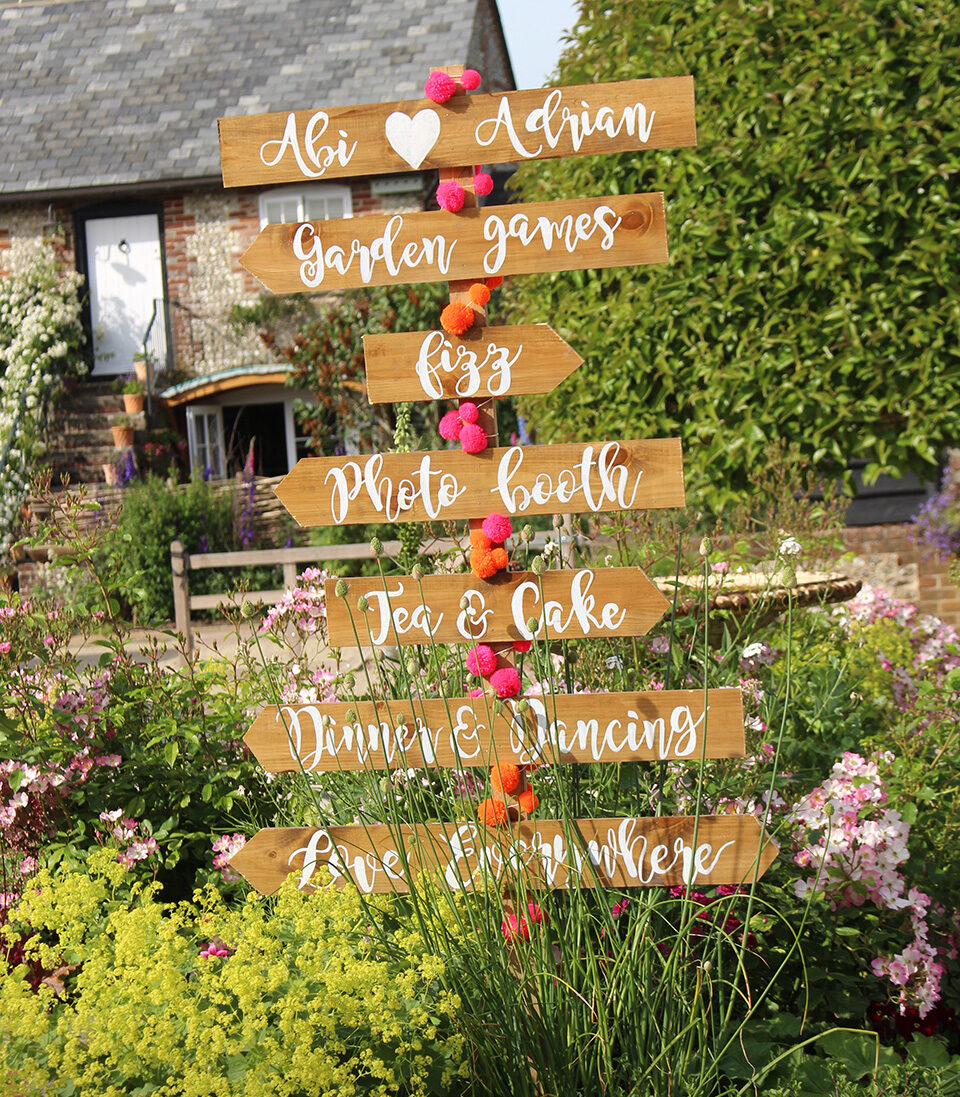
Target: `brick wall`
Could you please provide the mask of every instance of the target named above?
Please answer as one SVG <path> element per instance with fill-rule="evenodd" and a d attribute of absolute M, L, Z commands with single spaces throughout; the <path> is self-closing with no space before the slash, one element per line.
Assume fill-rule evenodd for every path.
<path fill-rule="evenodd" d="M 236 334 L 228 320 L 233 304 L 254 302 L 263 291 L 257 280 L 240 266 L 239 257 L 260 233 L 258 189 L 228 190 L 212 185 L 143 198 L 162 204 L 163 244 L 168 300 L 180 302 L 169 309 L 176 369 L 187 374 L 207 374 L 232 367 L 266 362 L 266 351 L 255 333 Z M 74 213 L 92 203 L 76 201 L 40 202 L 0 205 L 0 276 L 21 266 L 44 238 L 56 230 L 55 241 L 66 264 L 75 265 Z M 369 179 L 351 184 L 353 214 L 406 212 L 421 208 L 422 193 L 375 195 Z M 118 215 L 122 215 L 126 197 L 117 197 Z M 110 194 L 97 197 L 97 206 L 110 201 Z"/>
<path fill-rule="evenodd" d="M 927 550 L 910 539 L 911 526 L 907 523 L 846 528 L 844 536 L 847 549 L 857 555 L 853 563 L 847 570 L 866 582 L 885 587 L 897 596 L 916 604 L 921 612 L 937 616 L 960 628 L 960 588 L 948 579 L 949 564 L 929 555 Z M 955 483 L 960 484 L 960 450 L 953 450 L 950 456 L 949 467 Z"/>

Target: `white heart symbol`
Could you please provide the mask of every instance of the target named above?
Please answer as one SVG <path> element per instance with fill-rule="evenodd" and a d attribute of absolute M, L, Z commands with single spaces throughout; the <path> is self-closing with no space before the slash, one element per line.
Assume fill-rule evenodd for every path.
<path fill-rule="evenodd" d="M 390 145 L 400 157 L 406 161 L 413 169 L 419 168 L 435 144 L 439 136 L 441 127 L 440 118 L 434 110 L 427 108 L 418 112 L 411 118 L 401 112 L 393 112 L 387 117 L 385 125 L 385 135 Z"/>

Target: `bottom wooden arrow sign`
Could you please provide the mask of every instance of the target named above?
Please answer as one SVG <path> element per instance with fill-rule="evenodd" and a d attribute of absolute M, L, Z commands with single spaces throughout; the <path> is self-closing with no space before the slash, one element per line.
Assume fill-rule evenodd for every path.
<path fill-rule="evenodd" d="M 420 875 L 428 875 L 455 891 L 511 883 L 521 871 L 530 887 L 565 888 L 573 885 L 615 887 L 741 884 L 763 874 L 777 856 L 778 847 L 752 814 L 692 817 L 639 817 L 573 820 L 568 824 L 553 820 L 529 821 L 493 829 L 476 822 L 298 828 L 270 828 L 259 831 L 229 863 L 263 894 L 275 892 L 288 874 L 297 873 L 298 887 L 311 890 L 352 881 L 362 893 L 407 892 Z"/>
<path fill-rule="evenodd" d="M 264 706 L 243 739 L 267 772 L 355 771 L 429 766 L 478 768 L 497 763 L 573 763 L 684 760 L 694 762 L 704 758 L 743 757 L 744 731 L 740 689 L 720 688 L 705 691 L 691 690 L 558 695 L 527 699 L 527 712 L 516 712 L 517 701 L 507 701 L 498 714 L 490 697 L 392 700 Z"/>

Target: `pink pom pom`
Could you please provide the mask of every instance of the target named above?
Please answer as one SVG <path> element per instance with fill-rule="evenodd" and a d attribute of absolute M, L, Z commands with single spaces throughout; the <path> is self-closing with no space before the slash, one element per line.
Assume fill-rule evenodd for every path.
<path fill-rule="evenodd" d="M 434 102 L 440 104 L 449 100 L 456 90 L 456 83 L 448 74 L 440 72 L 432 72 L 424 85 L 424 95 Z"/>
<path fill-rule="evenodd" d="M 481 526 L 482 530 L 493 544 L 503 544 L 512 534 L 512 523 L 507 516 L 494 512 L 487 516 L 483 521 Z"/>
<path fill-rule="evenodd" d="M 459 404 L 458 412 L 459 416 L 463 423 L 474 424 L 478 422 L 479 416 L 479 410 L 476 404 L 471 401 L 464 401 Z"/>
<path fill-rule="evenodd" d="M 472 698 L 476 698 L 484 696 L 483 695 L 484 690 L 478 687 L 469 691 L 470 692 L 466 695 Z"/>
<path fill-rule="evenodd" d="M 514 652 L 522 654 L 523 653 L 529 652 L 532 646 L 532 641 L 528 640 L 524 640 L 520 641 L 515 641 L 512 645 Z"/>
<path fill-rule="evenodd" d="M 462 426 L 461 419 L 457 411 L 448 411 L 440 420 L 438 428 L 442 438 L 452 441 L 460 438 Z"/>
<path fill-rule="evenodd" d="M 461 85 L 465 90 L 470 91 L 476 90 L 481 85 L 481 76 L 478 71 L 471 69 L 465 69 L 461 76 L 460 81 Z"/>
<path fill-rule="evenodd" d="M 448 180 L 439 184 L 436 193 L 436 199 L 441 208 L 454 213 L 458 212 L 463 208 L 465 199 L 465 192 L 462 186 L 454 180 Z"/>
<path fill-rule="evenodd" d="M 487 677 L 495 670 L 497 663 L 497 655 L 489 645 L 482 644 L 476 646 L 467 654 L 466 665 L 469 672 L 476 676 Z"/>
<path fill-rule="evenodd" d="M 477 196 L 485 196 L 491 193 L 493 189 L 493 181 L 491 175 L 485 172 L 477 172 L 473 178 L 473 185 L 474 191 Z"/>
<path fill-rule="evenodd" d="M 493 673 L 490 677 L 490 682 L 498 696 L 502 698 L 510 698 L 519 694 L 521 687 L 520 677 L 516 669 L 512 667 L 503 667 Z"/>
<path fill-rule="evenodd" d="M 487 448 L 488 440 L 486 432 L 476 424 L 467 423 L 462 426 L 459 438 L 463 451 L 470 454 L 480 453 Z"/>

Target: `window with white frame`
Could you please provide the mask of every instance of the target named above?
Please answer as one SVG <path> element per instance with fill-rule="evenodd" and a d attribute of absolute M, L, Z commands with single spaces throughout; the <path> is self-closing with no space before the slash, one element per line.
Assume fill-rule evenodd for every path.
<path fill-rule="evenodd" d="M 277 188 L 261 193 L 259 201 L 260 228 L 269 224 L 286 223 L 295 223 L 353 216 L 350 187 L 327 184 L 305 184 L 297 186 Z"/>
<path fill-rule="evenodd" d="M 186 408 L 188 447 L 189 451 L 191 471 L 199 472 L 205 479 L 223 479 L 225 475 L 225 457 L 223 441 L 223 426 L 222 409 L 216 405 L 193 405 Z"/>

